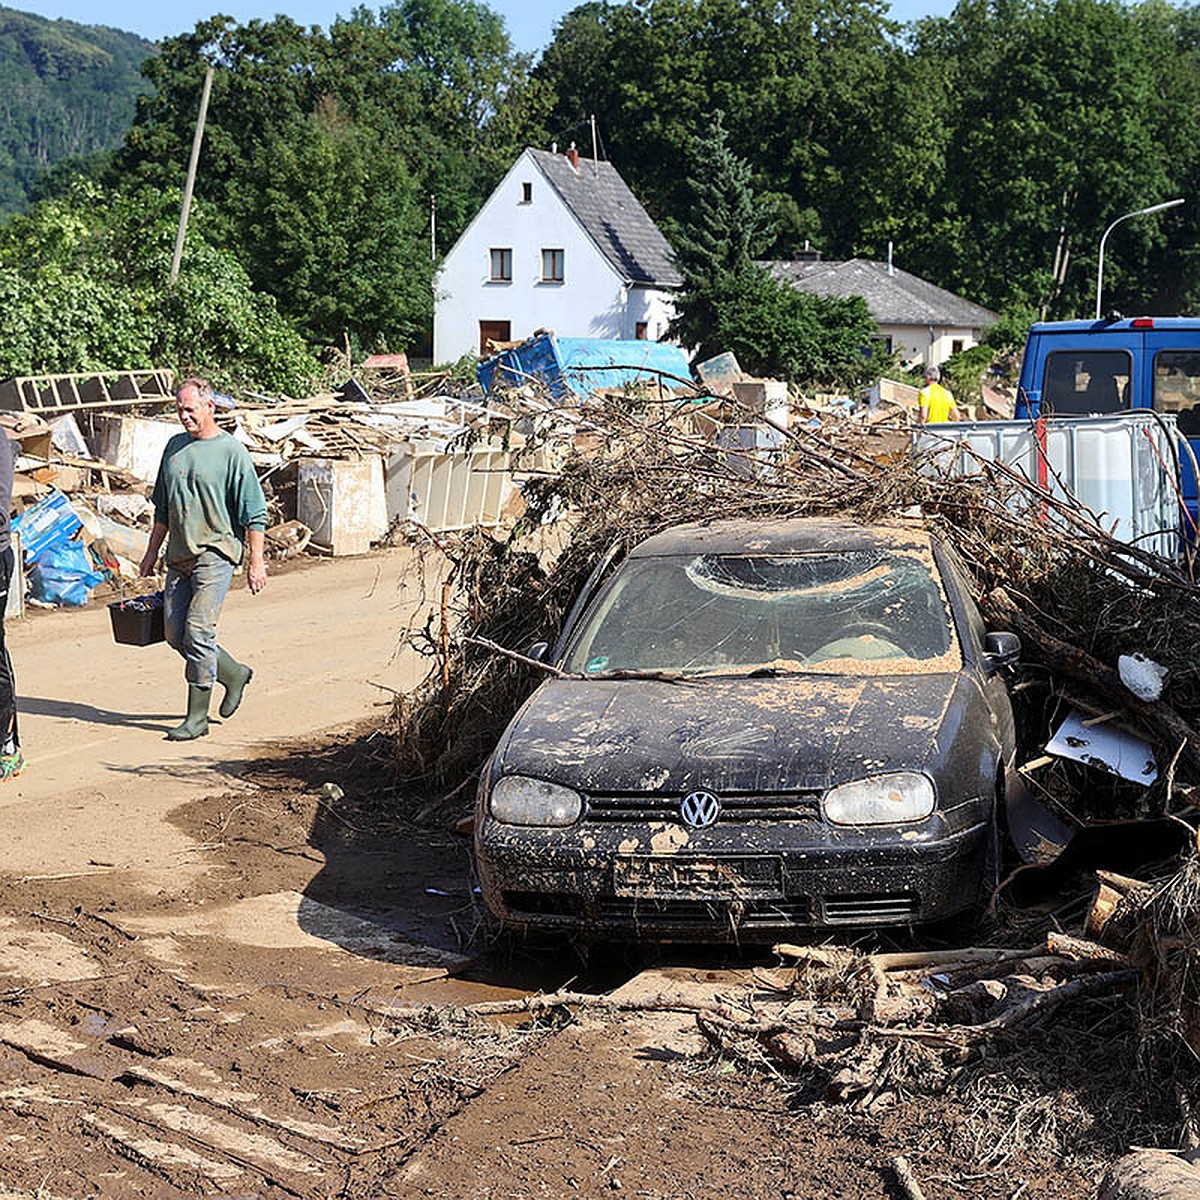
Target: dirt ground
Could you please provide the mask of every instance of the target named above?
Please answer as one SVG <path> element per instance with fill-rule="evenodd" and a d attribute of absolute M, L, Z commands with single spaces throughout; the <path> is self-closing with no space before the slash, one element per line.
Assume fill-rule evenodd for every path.
<path fill-rule="evenodd" d="M 485 1019 L 464 1006 L 564 987 L 637 999 L 669 992 L 728 996 L 751 1005 L 777 977 L 771 955 L 686 951 L 585 963 L 566 946 L 519 944 L 489 935 L 472 894 L 468 840 L 453 831 L 460 807 L 395 794 L 389 771 L 386 702 L 417 670 L 396 650 L 398 630 L 422 602 L 419 571 L 401 548 L 368 558 L 322 562 L 278 576 L 262 596 L 232 595 L 222 632 L 256 669 L 242 712 L 195 745 L 164 742 L 183 696 L 178 664 L 166 649 L 115 647 L 102 610 L 41 614 L 10 627 L 30 769 L 0 795 L 0 1198 L 166 1197 L 589 1197 L 904 1198 L 893 1158 L 905 1155 L 927 1199 L 970 1196 L 1008 1200 L 1091 1196 L 1106 1164 L 1132 1144 L 1170 1144 L 1175 1116 L 1166 1087 L 1149 1087 L 1128 998 L 1084 1003 L 963 1067 L 947 1092 L 906 1092 L 863 1111 L 830 1100 L 823 1081 L 778 1075 L 762 1062 L 715 1052 L 686 1013 L 590 1011 Z"/>

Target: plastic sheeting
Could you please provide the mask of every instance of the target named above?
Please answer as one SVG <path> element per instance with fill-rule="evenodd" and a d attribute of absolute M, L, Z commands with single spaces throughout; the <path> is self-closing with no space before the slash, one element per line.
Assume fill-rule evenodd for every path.
<path fill-rule="evenodd" d="M 543 333 L 480 363 L 477 374 L 484 392 L 536 382 L 543 384 L 555 400 L 561 403 L 577 397 L 586 397 L 596 391 L 640 383 L 661 383 L 668 388 L 686 386 L 692 379 L 686 355 L 680 347 L 652 341 L 558 337 Z"/>

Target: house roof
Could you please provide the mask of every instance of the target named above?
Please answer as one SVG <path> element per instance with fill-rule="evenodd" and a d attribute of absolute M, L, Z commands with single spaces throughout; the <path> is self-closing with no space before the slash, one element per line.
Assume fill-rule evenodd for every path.
<path fill-rule="evenodd" d="M 577 168 L 564 155 L 529 148 L 528 153 L 557 193 L 620 276 L 627 282 L 677 288 L 683 281 L 671 258 L 671 251 L 666 239 L 611 163 L 580 158 Z"/>
<path fill-rule="evenodd" d="M 998 314 L 903 270 L 881 262 L 853 259 L 845 261 L 776 261 L 762 264 L 777 278 L 790 283 L 799 290 L 819 295 L 841 297 L 862 296 L 879 325 L 928 325 L 982 328 L 997 322 Z"/>

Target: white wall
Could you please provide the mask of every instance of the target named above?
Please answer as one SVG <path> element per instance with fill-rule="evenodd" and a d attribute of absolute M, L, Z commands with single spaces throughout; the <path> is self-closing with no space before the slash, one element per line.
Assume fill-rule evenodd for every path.
<path fill-rule="evenodd" d="M 903 360 L 907 361 L 918 358 L 926 365 L 939 365 L 952 356 L 954 341 L 962 341 L 961 349 L 968 349 L 978 343 L 978 330 L 964 327 L 955 327 L 899 325 L 882 325 L 879 330 L 883 335 L 891 338 L 893 350 Z"/>
<path fill-rule="evenodd" d="M 650 341 L 670 341 L 667 335 L 667 327 L 675 312 L 671 293 L 641 285 L 630 286 L 625 327 L 621 336 L 631 339 L 636 337 L 637 322 L 645 322 L 647 326 L 646 338 Z"/>
<path fill-rule="evenodd" d="M 633 320 L 626 311 L 626 291 L 619 276 L 583 230 L 528 154 L 522 155 L 447 256 L 437 283 L 433 351 L 435 363 L 445 363 L 479 350 L 479 321 L 484 320 L 510 321 L 512 339 L 519 340 L 544 327 L 563 337 L 633 337 Z M 542 248 L 564 249 L 564 283 L 558 284 L 541 282 Z M 489 282 L 491 248 L 512 248 L 512 283 Z M 523 203 L 523 183 L 532 183 L 532 202 Z M 587 172 L 587 160 L 581 160 L 579 170 Z"/>

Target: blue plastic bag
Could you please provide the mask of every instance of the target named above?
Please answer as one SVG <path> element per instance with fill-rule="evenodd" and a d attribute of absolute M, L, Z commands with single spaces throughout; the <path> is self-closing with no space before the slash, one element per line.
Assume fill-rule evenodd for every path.
<path fill-rule="evenodd" d="M 13 528 L 20 531 L 23 554 L 27 564 L 32 564 L 46 548 L 72 537 L 80 530 L 82 521 L 72 507 L 68 498 L 61 491 L 55 490 L 13 520 Z"/>
<path fill-rule="evenodd" d="M 90 590 L 102 582 L 104 575 L 93 570 L 88 550 L 79 542 L 72 540 L 60 540 L 46 547 L 29 568 L 29 588 L 31 597 L 35 600 L 67 606 L 83 606 L 87 604 Z"/>

